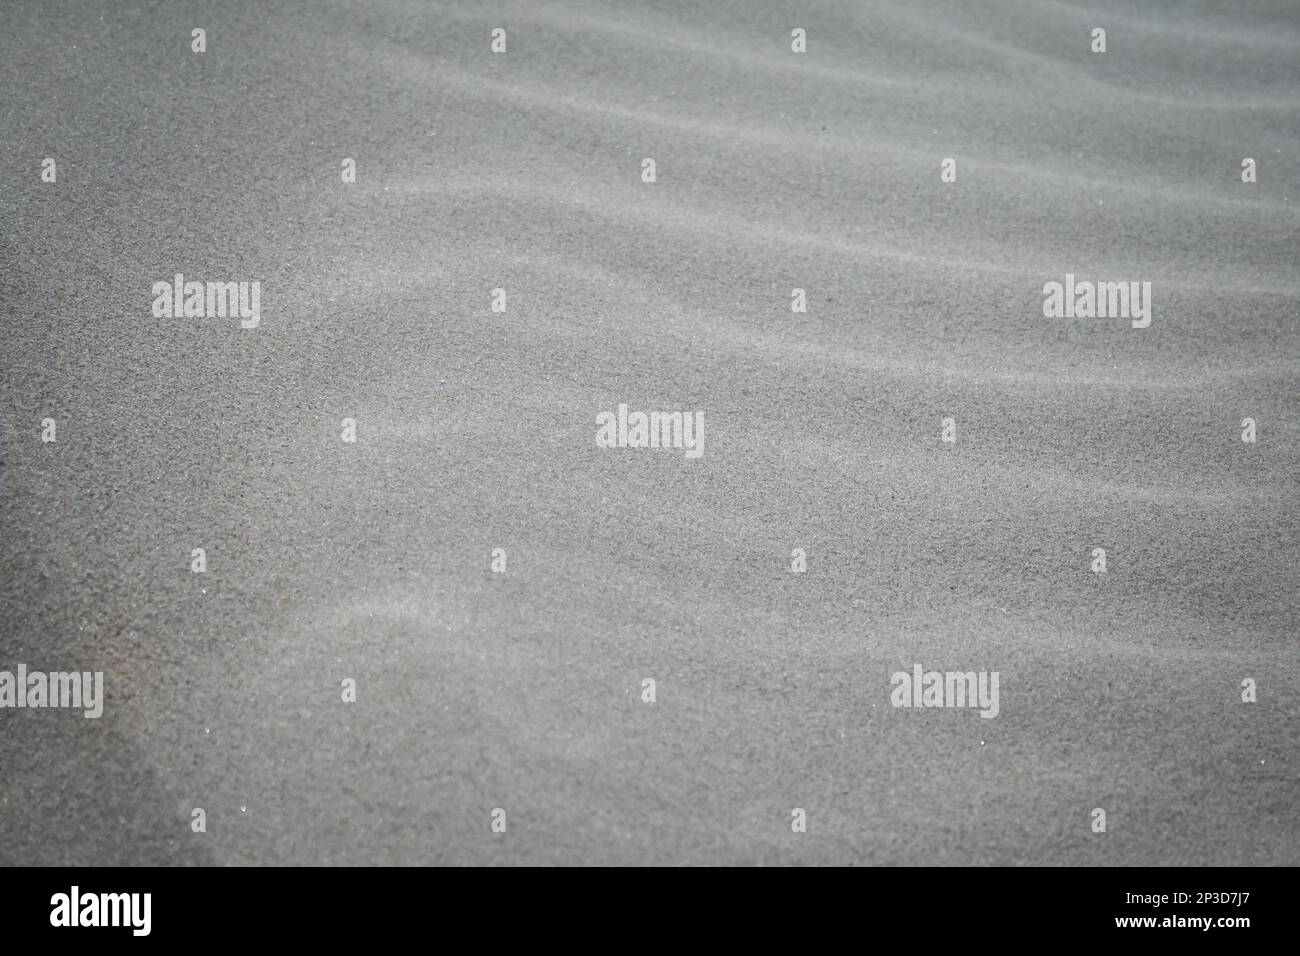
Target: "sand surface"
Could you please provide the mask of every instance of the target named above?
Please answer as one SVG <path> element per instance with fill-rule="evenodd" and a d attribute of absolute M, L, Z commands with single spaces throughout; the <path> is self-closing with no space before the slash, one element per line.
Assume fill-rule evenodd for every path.
<path fill-rule="evenodd" d="M 1300 7 L 1294 3 L 844 2 L 88 2 L 7 3 L 0 66 L 0 669 L 103 670 L 108 694 L 102 719 L 56 710 L 0 710 L 0 862 L 14 864 L 1300 864 Z M 890 674 L 914 666 L 1000 672 L 1000 713 L 890 707 Z M 625 402 L 634 410 L 702 410 L 706 453 L 596 448 L 595 416 Z M 152 284 L 180 272 L 193 279 L 261 281 L 261 322 L 151 316 Z M 1044 318 L 1042 287 L 1065 276 L 1152 282 L 1154 320 Z M 1091 28 L 1108 29 L 1107 53 L 1089 51 Z M 791 313 L 791 288 L 807 289 L 808 313 Z M 807 29 L 807 53 L 790 52 L 791 28 Z M 1257 160 L 1258 183 L 1241 183 L 1241 158 Z M 488 50 L 495 26 L 507 29 L 507 53 Z M 1107 549 L 1107 574 L 1088 570 L 1095 547 Z M 359 422 L 355 445 L 339 440 L 344 417 Z M 957 159 L 957 182 L 940 182 L 942 158 Z M 1256 444 L 1240 441 L 1243 417 L 1259 423 Z M 57 420 L 57 442 L 40 441 L 41 418 Z M 1090 832 L 1092 809 L 1107 810 L 1107 833 Z M 808 572 L 790 573 L 792 549 L 806 550 Z M 957 443 L 940 441 L 942 417 L 956 420 Z M 207 52 L 190 52 L 192 28 L 206 29 Z M 208 571 L 190 572 L 193 547 L 206 549 Z"/>

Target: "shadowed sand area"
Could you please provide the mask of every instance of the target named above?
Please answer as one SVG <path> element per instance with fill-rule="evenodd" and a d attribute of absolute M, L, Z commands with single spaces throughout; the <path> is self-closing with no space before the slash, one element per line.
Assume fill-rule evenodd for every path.
<path fill-rule="evenodd" d="M 0 50 L 0 668 L 103 669 L 109 698 L 99 721 L 51 710 L 0 710 L 0 863 L 455 863 L 1300 864 L 1300 607 L 1295 596 L 1300 525 L 1300 9 L 1294 3 L 828 2 L 302 3 L 21 1 L 8 7 Z M 260 328 L 225 319 L 153 319 L 151 285 L 176 274 L 263 283 Z M 623 401 L 634 409 L 703 410 L 706 452 L 597 449 L 594 418 Z M 889 676 L 924 667 L 1001 672 L 1000 714 L 891 708 Z M 1043 285 L 1065 276 L 1152 282 L 1154 320 L 1043 318 Z M 808 314 L 790 313 L 790 288 L 808 289 Z M 357 445 L 339 442 L 342 418 L 359 421 Z M 1088 51 L 1092 27 L 1108 29 L 1107 53 Z M 192 547 L 207 549 L 208 573 L 189 572 Z M 37 439 L 44 416 L 58 420 L 57 444 Z M 807 29 L 808 53 L 790 53 L 791 28 Z M 807 549 L 808 573 L 790 574 L 791 549 Z M 1257 159 L 1259 183 L 1241 183 L 1241 158 Z M 940 442 L 941 417 L 956 418 L 958 443 Z M 1108 574 L 1088 571 L 1094 547 L 1107 549 Z M 508 834 L 489 831 L 492 808 L 507 809 Z M 1092 808 L 1107 809 L 1108 833 L 1089 832 Z M 507 54 L 487 49 L 495 26 L 508 30 Z M 508 573 L 489 572 L 492 548 L 508 551 Z M 58 160 L 57 184 L 39 181 L 44 156 Z M 494 287 L 508 289 L 508 313 L 488 309 Z M 192 28 L 207 29 L 207 53 L 189 52 Z M 793 807 L 808 810 L 808 833 L 791 833 Z M 1240 442 L 1242 418 L 1258 421 L 1258 443 Z M 957 159 L 957 183 L 940 183 L 942 158 Z M 190 832 L 192 808 L 206 808 L 208 833 Z M 1244 677 L 1258 681 L 1258 703 L 1240 702 Z M 356 158 L 357 182 L 340 182 L 342 158 Z M 357 680 L 357 703 L 340 702 L 343 678 Z M 641 183 L 642 158 L 654 157 L 658 182 Z M 657 703 L 640 702 L 644 677 L 657 680 Z"/>

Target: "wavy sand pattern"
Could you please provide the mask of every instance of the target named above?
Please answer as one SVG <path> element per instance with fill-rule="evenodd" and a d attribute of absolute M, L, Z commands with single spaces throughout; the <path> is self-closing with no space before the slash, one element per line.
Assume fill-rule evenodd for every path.
<path fill-rule="evenodd" d="M 1295 591 L 1300 522 L 1300 16 L 1294 3 L 808 2 L 323 3 L 18 2 L 0 37 L 0 402 L 0 667 L 104 669 L 110 697 L 98 722 L 55 711 L 0 710 L 0 861 L 54 863 L 697 863 L 1300 864 L 1300 612 Z M 173 274 L 262 281 L 263 324 L 152 318 L 150 288 Z M 644 409 L 703 409 L 706 454 L 596 449 L 594 416 L 623 402 Z M 1001 714 L 891 708 L 888 676 L 914 665 L 1001 672 Z M 1155 319 L 1044 319 L 1042 286 L 1067 274 L 1152 282 Z M 43 415 L 59 420 L 55 446 L 34 438 Z M 359 444 L 337 440 L 345 416 L 360 421 Z M 1108 574 L 1089 573 L 1091 548 L 1108 549 Z M 496 806 L 510 813 L 504 840 L 487 827 Z M 487 51 L 494 26 L 508 29 L 508 53 Z M 940 417 L 956 417 L 958 443 L 940 442 Z M 508 574 L 487 570 L 492 548 L 508 550 Z M 496 286 L 509 290 L 507 315 L 487 310 Z M 1107 808 L 1108 833 L 1089 832 L 1091 808 Z M 808 833 L 791 833 L 790 808 L 808 809 Z M 809 290 L 808 314 L 789 311 L 794 286 Z M 1108 29 L 1108 52 L 1088 51 L 1092 27 Z M 207 808 L 209 833 L 189 832 L 194 806 Z M 789 52 L 793 26 L 808 30 L 808 53 Z M 42 157 L 58 159 L 57 184 L 39 181 Z M 194 546 L 207 548 L 209 572 L 189 573 Z M 789 573 L 794 547 L 808 550 L 809 573 Z M 957 158 L 958 182 L 940 183 L 941 158 Z M 357 158 L 357 183 L 339 182 L 343 156 Z M 339 701 L 342 678 L 358 680 L 358 703 Z M 1239 441 L 1245 416 L 1260 423 L 1256 445 Z M 189 52 L 194 26 L 207 28 L 208 52 Z M 642 678 L 657 679 L 658 702 L 640 703 Z M 1245 156 L 1258 160 L 1258 184 L 1240 182 Z M 1259 681 L 1259 702 L 1240 702 L 1245 676 Z M 658 182 L 640 182 L 641 158 L 656 159 Z"/>

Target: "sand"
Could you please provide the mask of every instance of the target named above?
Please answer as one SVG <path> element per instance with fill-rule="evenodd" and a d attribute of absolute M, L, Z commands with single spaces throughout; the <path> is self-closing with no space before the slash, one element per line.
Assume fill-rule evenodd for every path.
<path fill-rule="evenodd" d="M 1300 603 L 1295 596 L 1300 503 L 1300 16 L 1294 3 L 830 2 L 309 3 L 20 3 L 8 5 L 0 56 L 0 669 L 103 670 L 107 697 L 101 719 L 53 710 L 0 710 L 0 862 L 23 864 L 1300 864 Z M 1152 282 L 1152 326 L 1117 318 L 1043 318 L 1043 285 L 1067 275 Z M 705 413 L 706 453 L 596 447 L 596 416 L 618 407 Z M 891 707 L 891 673 L 932 668 L 1000 672 L 1000 713 Z M 261 323 L 151 315 L 152 287 L 179 272 L 197 279 L 261 282 Z M 1107 52 L 1090 52 L 1092 28 L 1107 29 Z M 507 30 L 506 53 L 489 51 L 492 28 Z M 807 30 L 807 53 L 790 51 L 792 28 Z M 1257 160 L 1257 183 L 1241 182 L 1242 158 Z"/>

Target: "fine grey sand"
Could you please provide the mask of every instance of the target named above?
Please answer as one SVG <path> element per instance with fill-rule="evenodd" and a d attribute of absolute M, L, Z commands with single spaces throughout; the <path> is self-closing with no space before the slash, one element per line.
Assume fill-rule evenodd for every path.
<path fill-rule="evenodd" d="M 11 864 L 1300 864 L 1300 327 L 1300 7 L 1291 2 L 692 2 L 19 2 L 6 5 L 0 63 L 0 670 L 103 670 L 107 701 L 97 721 L 66 710 L 0 709 L 0 862 Z M 1000 713 L 891 707 L 891 673 L 924 668 L 1000 672 Z M 595 416 L 618 407 L 704 412 L 705 451 L 597 448 Z M 1066 276 L 1152 282 L 1153 320 L 1043 317 L 1043 285 Z M 152 285 L 186 278 L 261 282 L 261 323 L 151 315 Z M 808 312 L 791 312 L 793 287 L 807 289 Z M 1093 548 L 1107 549 L 1107 573 L 1090 571 Z M 357 443 L 340 441 L 342 419 L 357 420 Z"/>

